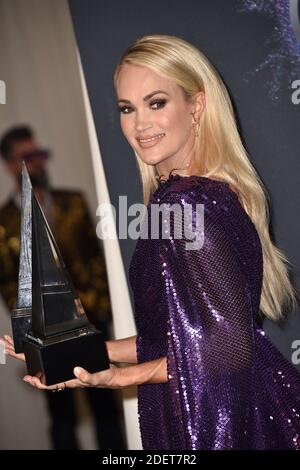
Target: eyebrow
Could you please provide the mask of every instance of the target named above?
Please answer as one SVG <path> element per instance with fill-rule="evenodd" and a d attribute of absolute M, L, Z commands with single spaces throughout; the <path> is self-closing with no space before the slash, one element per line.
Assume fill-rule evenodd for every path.
<path fill-rule="evenodd" d="M 156 94 L 161 93 L 168 95 L 169 95 L 168 93 L 162 90 L 156 90 L 152 92 L 151 93 L 146 95 L 143 99 L 143 101 L 147 101 L 148 100 Z M 124 99 L 119 99 L 118 102 L 119 104 L 119 102 L 130 103 L 130 100 Z"/>

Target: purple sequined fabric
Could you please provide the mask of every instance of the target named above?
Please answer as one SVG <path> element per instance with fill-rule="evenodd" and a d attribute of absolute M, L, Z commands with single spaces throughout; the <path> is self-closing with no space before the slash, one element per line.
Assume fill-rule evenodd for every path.
<path fill-rule="evenodd" d="M 263 261 L 261 243 L 254 225 L 242 207 L 236 194 L 227 183 L 204 177 L 173 175 L 157 188 L 150 201 L 146 218 L 149 225 L 151 220 L 150 204 L 193 204 L 193 218 L 196 213 L 196 204 L 204 204 L 204 245 L 196 250 L 187 250 L 185 240 L 165 236 L 154 239 L 139 237 L 131 263 L 129 273 L 134 296 L 137 331 L 137 354 L 139 363 L 167 356 L 169 382 L 158 384 L 144 384 L 139 386 L 138 409 L 143 448 L 148 450 L 239 449 L 300 449 L 300 373 L 282 355 L 266 336 L 257 322 L 262 284 Z"/>

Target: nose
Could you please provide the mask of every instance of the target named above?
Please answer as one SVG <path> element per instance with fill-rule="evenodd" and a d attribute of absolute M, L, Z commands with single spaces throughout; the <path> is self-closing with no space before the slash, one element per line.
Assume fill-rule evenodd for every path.
<path fill-rule="evenodd" d="M 135 128 L 137 132 L 141 132 L 146 130 L 152 127 L 152 123 L 147 114 L 147 111 L 136 111 L 135 124 Z"/>

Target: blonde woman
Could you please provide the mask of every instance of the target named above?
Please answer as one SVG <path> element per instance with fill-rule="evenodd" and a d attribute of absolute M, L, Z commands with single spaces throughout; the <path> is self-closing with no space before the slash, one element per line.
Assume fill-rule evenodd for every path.
<path fill-rule="evenodd" d="M 274 321 L 282 320 L 286 309 L 296 306 L 296 293 L 288 277 L 287 258 L 271 241 L 268 229 L 268 208 L 265 190 L 242 145 L 229 96 L 219 75 L 209 61 L 197 48 L 180 38 L 166 35 L 153 35 L 140 38 L 126 50 L 116 68 L 114 79 L 122 130 L 137 158 L 148 211 L 143 227 L 144 234 L 151 234 L 154 204 L 164 205 L 172 223 L 169 231 L 164 224 L 160 225 L 158 238 L 144 236 L 139 238 L 130 268 L 130 279 L 134 295 L 137 337 L 106 342 L 112 366 L 108 371 L 91 374 L 79 367 L 74 369 L 75 379 L 57 386 L 78 387 L 88 386 L 122 388 L 135 384 L 139 385 L 139 421 L 144 449 L 300 449 L 300 375 L 266 337 L 258 322 L 260 313 Z M 175 236 L 182 222 L 197 236 L 199 243 L 191 247 L 192 239 L 185 234 L 182 238 Z M 25 376 L 25 380 L 35 387 L 43 389 L 47 388 L 38 377 Z M 7 352 L 15 357 L 11 338 L 5 337 Z M 181 209 L 180 217 L 170 210 L 172 204 Z M 113 364 L 125 361 L 129 366 L 120 368 Z M 190 208 L 190 217 L 185 217 L 184 207 Z M 199 218 L 204 224 L 196 225 Z"/>

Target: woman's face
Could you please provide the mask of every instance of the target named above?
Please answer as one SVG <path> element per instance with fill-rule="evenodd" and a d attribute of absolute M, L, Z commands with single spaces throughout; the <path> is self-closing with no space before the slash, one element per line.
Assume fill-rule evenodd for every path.
<path fill-rule="evenodd" d="M 198 92 L 193 103 L 185 100 L 182 89 L 174 82 L 158 74 L 147 67 L 125 64 L 121 69 L 116 85 L 121 127 L 124 134 L 129 143 L 143 161 L 150 165 L 155 165 L 159 174 L 166 174 L 174 168 L 184 168 L 192 156 L 192 152 L 195 136 L 192 126 L 193 120 L 192 112 L 196 112 L 195 117 L 199 117 L 204 107 L 204 92 Z"/>

